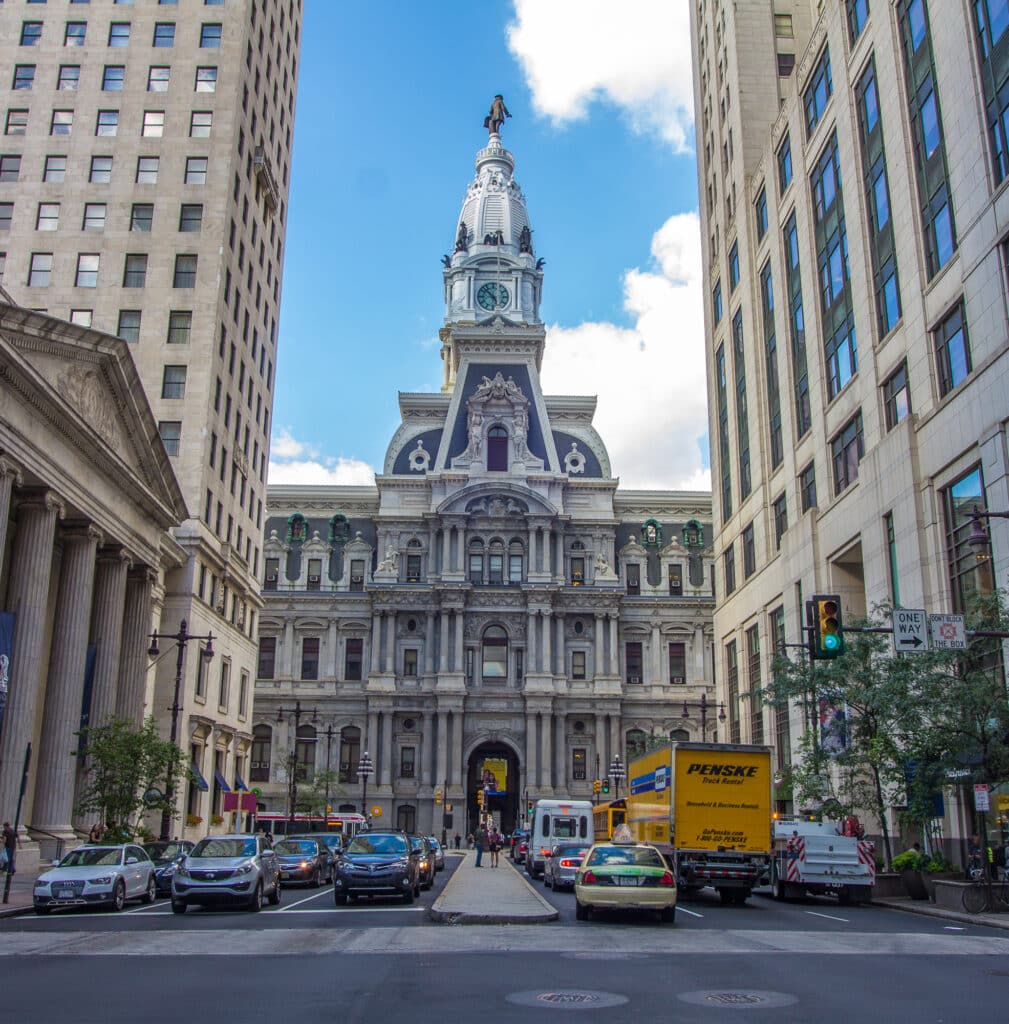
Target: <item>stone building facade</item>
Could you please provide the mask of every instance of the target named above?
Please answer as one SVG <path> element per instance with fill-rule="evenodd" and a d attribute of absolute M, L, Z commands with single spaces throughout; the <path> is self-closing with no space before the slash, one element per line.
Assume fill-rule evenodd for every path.
<path fill-rule="evenodd" d="M 438 394 L 400 393 L 401 419 L 374 487 L 269 487 L 259 665 L 256 682 L 250 779 L 265 810 L 289 811 L 289 764 L 303 787 L 327 767 L 340 775 L 332 808 L 362 808 L 357 763 L 366 750 L 374 764 L 366 809 L 394 827 L 471 829 L 477 817 L 477 784 L 490 785 L 489 809 L 506 829 L 523 819 L 528 801 L 547 795 L 586 798 L 617 755 L 626 763 L 651 733 L 701 739 L 701 714 L 710 740 L 720 727 L 713 698 L 710 498 L 706 493 L 620 490 L 603 441 L 592 426 L 595 398 L 543 395 L 539 375 L 546 333 L 539 312 L 543 274 L 511 155 L 493 133 L 477 159 L 443 273 L 446 314 L 441 334 L 445 384 Z"/>

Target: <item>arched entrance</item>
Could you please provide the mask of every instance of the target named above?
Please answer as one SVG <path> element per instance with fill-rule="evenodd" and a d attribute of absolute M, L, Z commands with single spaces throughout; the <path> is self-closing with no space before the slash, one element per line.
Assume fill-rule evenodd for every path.
<path fill-rule="evenodd" d="M 518 756 L 506 743 L 491 741 L 479 745 L 470 754 L 467 764 L 466 799 L 466 832 L 474 832 L 479 821 L 478 787 L 483 787 L 485 794 L 485 811 L 494 816 L 502 833 L 506 835 L 515 830 L 519 819 L 520 799 L 519 785 L 520 781 Z"/>

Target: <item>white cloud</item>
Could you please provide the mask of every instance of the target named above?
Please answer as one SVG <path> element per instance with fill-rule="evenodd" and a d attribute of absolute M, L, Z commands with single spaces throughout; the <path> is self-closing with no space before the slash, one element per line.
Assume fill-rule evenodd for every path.
<path fill-rule="evenodd" d="M 692 213 L 672 216 L 654 235 L 651 248 L 655 265 L 650 269 L 633 268 L 624 275 L 624 306 L 636 322 L 630 329 L 606 322 L 587 323 L 571 328 L 549 327 L 542 374 L 544 389 L 549 394 L 597 394 L 599 398 L 595 424 L 609 452 L 613 473 L 620 477 L 622 487 L 710 490 L 710 472 L 700 448 L 708 429 L 704 351 L 699 217 Z"/>
<path fill-rule="evenodd" d="M 607 101 L 623 109 L 635 132 L 655 133 L 679 152 L 691 147 L 693 116 L 693 94 L 688 2 L 681 0 L 514 0 L 515 20 L 508 28 L 508 46 L 523 68 L 536 111 L 558 123 L 585 118 L 593 101 Z"/>
<path fill-rule="evenodd" d="M 271 452 L 268 469 L 268 485 L 374 485 L 375 471 L 371 466 L 359 459 L 324 455 L 315 447 L 297 440 L 286 427 L 271 442 Z"/>

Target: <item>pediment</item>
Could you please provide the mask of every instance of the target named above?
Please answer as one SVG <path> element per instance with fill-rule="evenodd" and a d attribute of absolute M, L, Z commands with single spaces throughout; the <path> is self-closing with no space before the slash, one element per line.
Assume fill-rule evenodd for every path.
<path fill-rule="evenodd" d="M 493 519 L 515 519 L 527 516 L 556 516 L 559 510 L 533 490 L 520 484 L 502 480 L 482 483 L 462 489 L 446 499 L 437 510 L 439 514 L 463 514 L 467 516 L 483 516 Z"/>

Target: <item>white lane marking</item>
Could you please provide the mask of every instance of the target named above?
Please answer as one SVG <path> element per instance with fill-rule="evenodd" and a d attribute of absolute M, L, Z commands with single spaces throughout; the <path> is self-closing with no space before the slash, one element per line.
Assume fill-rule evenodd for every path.
<path fill-rule="evenodd" d="M 358 906 L 353 908 L 346 907 L 327 909 L 309 909 L 297 911 L 301 914 L 345 914 L 359 912 L 370 914 L 386 912 L 404 913 L 415 912 L 424 912 L 427 908 L 423 906 L 399 907 L 378 907 Z"/>
<path fill-rule="evenodd" d="M 317 892 L 294 903 L 290 904 L 282 905 L 279 912 L 290 910 L 302 904 L 319 898 L 323 896 L 331 895 L 331 893 L 324 891 L 320 892 Z"/>
<path fill-rule="evenodd" d="M 696 918 L 703 918 L 704 915 L 688 910 L 683 907 L 678 905 L 676 909 L 678 913 L 684 913 Z"/>
<path fill-rule="evenodd" d="M 961 932 L 965 930 L 963 927 L 953 926 L 945 926 L 943 930 L 948 931 Z"/>
<path fill-rule="evenodd" d="M 163 903 L 159 905 L 156 901 L 155 903 L 142 905 L 141 906 L 124 911 L 124 913 L 132 914 L 159 909 L 164 910 L 165 906 Z"/>
<path fill-rule="evenodd" d="M 804 912 L 810 915 L 845 923 L 849 923 L 849 919 L 846 919 L 835 916 L 809 911 Z"/>

